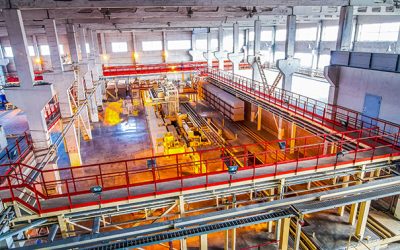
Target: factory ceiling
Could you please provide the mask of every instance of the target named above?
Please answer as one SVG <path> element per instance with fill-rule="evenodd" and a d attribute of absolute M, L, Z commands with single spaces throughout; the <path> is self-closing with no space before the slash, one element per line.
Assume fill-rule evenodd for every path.
<path fill-rule="evenodd" d="M 261 20 L 262 25 L 284 25 L 286 21 L 286 15 L 295 14 L 299 23 L 313 23 L 323 20 L 338 20 L 340 7 L 349 4 L 354 6 L 355 15 L 400 15 L 400 0 L 261 0 L 230 0 L 226 1 L 206 0 L 71 0 L 0 0 L 0 9 L 15 8 L 21 9 L 24 22 L 27 32 L 42 33 L 44 19 L 56 19 L 58 25 L 62 27 L 66 23 L 78 24 L 96 30 L 120 30 L 118 31 L 149 29 L 188 29 L 198 27 L 217 27 L 221 25 L 230 27 L 233 23 L 237 22 L 243 27 L 251 27 L 256 19 Z M 1 29 L 4 24 L 4 19 L 2 13 L 0 13 L 0 36 L 4 34 Z"/>

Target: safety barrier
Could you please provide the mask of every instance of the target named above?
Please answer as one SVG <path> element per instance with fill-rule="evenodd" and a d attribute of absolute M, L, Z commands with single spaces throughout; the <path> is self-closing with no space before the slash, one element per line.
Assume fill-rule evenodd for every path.
<path fill-rule="evenodd" d="M 32 149 L 32 142 L 29 134 L 26 132 L 22 135 L 17 137 L 14 142 L 9 142 L 6 148 L 3 149 L 0 153 L 0 185 L 5 180 L 4 177 L 10 174 L 13 169 L 11 164 L 20 162 Z"/>
<path fill-rule="evenodd" d="M 245 77 L 216 69 L 207 68 L 201 71 L 202 74 L 207 74 L 210 78 L 215 80 L 219 83 L 227 86 L 277 107 L 312 122 L 335 131 L 351 130 L 377 127 L 377 135 L 396 134 L 400 134 L 400 125 L 380 119 L 366 116 L 356 111 L 343 107 L 335 105 L 331 105 L 293 92 L 277 88 L 274 89 L 273 92 L 269 93 L 269 86 Z M 398 142 L 398 137 L 394 139 Z"/>
<path fill-rule="evenodd" d="M 272 178 L 283 175 L 300 173 L 306 171 L 316 171 L 375 161 L 384 161 L 390 158 L 395 159 L 400 158 L 400 149 L 387 141 L 398 140 L 398 134 L 386 135 L 376 135 L 377 128 L 369 128 L 361 130 L 349 131 L 333 134 L 324 134 L 237 146 L 226 148 L 220 148 L 170 155 L 158 156 L 88 165 L 61 169 L 41 170 L 19 163 L 13 165 L 14 171 L 3 177 L 7 180 L 0 188 L 0 195 L 4 202 L 17 201 L 33 211 L 40 214 L 115 202 L 121 202 L 133 199 L 216 186 L 238 182 L 253 181 L 263 178 Z M 234 165 L 238 161 L 242 162 L 244 167 L 239 168 L 235 175 L 229 175 L 228 166 Z M 98 195 L 91 193 L 90 189 L 96 186 L 102 186 L 102 193 Z M 39 172 L 38 177 L 34 181 L 30 177 L 30 170 Z M 328 141 L 327 137 L 338 138 L 334 141 Z M 347 151 L 342 150 L 350 147 L 354 149 Z M 234 153 L 228 155 L 227 150 Z M 61 176 L 55 180 L 53 176 Z"/>

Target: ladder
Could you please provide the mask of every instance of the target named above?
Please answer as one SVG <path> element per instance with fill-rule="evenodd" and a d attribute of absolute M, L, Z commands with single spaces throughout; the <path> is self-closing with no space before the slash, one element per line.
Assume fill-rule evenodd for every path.
<path fill-rule="evenodd" d="M 274 90 L 282 78 L 283 76 L 284 75 L 280 72 L 279 72 L 272 85 L 269 90 L 269 94 L 271 94 Z"/>
<path fill-rule="evenodd" d="M 259 70 L 261 77 L 262 82 L 264 85 L 264 86 L 268 87 L 267 81 L 264 70 L 263 69 L 261 62 L 260 57 L 255 57 L 255 60 Z"/>

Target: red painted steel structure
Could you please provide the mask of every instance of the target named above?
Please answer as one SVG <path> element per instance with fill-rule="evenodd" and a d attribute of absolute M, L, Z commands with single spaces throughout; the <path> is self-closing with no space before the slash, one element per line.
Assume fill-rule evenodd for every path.
<path fill-rule="evenodd" d="M 0 193 L 4 202 L 18 202 L 39 214 L 109 203 L 128 201 L 132 199 L 205 188 L 215 186 L 289 174 L 295 174 L 306 171 L 313 171 L 375 161 L 385 161 L 389 158 L 400 158 L 399 139 L 399 125 L 378 119 L 365 121 L 360 113 L 338 106 L 334 106 L 284 90 L 276 89 L 272 94 L 268 94 L 267 87 L 250 79 L 213 69 L 205 69 L 201 72 L 222 84 L 247 94 L 308 121 L 336 130 L 336 133 L 325 134 L 230 147 L 229 152 L 235 152 L 234 156 L 226 154 L 226 148 L 218 148 L 188 153 L 151 157 L 52 170 L 41 170 L 19 163 L 13 164 L 13 171 L 1 177 L 7 180 L 0 187 Z M 243 162 L 244 167 L 240 168 L 236 175 L 228 175 L 226 166 L 234 164 L 238 161 Z M 103 186 L 103 193 L 97 197 L 90 193 L 90 187 L 97 185 Z M 294 141 L 296 146 L 292 148 L 279 149 L 277 145 L 280 141 L 288 145 Z M 37 180 L 31 180 L 28 170 L 39 173 Z M 336 152 L 342 152 L 344 146 L 353 148 L 341 156 Z M 61 176 L 61 180 L 52 180 L 55 175 Z M 148 166 L 148 161 L 157 163 L 155 166 Z M 196 173 L 195 168 L 202 169 L 202 173 Z"/>
<path fill-rule="evenodd" d="M 398 140 L 398 134 L 384 135 L 377 135 L 376 128 L 370 128 L 361 130 L 343 132 L 335 134 L 339 140 L 332 142 L 326 140 L 331 134 L 293 138 L 285 140 L 287 146 L 293 139 L 297 146 L 291 149 L 276 149 L 276 145 L 282 140 L 230 147 L 230 152 L 236 152 L 235 156 L 226 155 L 226 148 L 218 148 L 190 153 L 185 153 L 163 156 L 159 156 L 89 165 L 62 169 L 41 170 L 19 163 L 13 164 L 15 170 L 3 177 L 7 180 L 0 188 L 0 192 L 3 202 L 18 202 L 35 212 L 39 214 L 109 203 L 128 201 L 133 199 L 197 189 L 246 181 L 253 181 L 257 179 L 317 170 L 340 167 L 347 164 L 353 164 L 378 160 L 385 161 L 389 157 L 400 157 L 400 149 L 388 141 Z M 226 166 L 233 164 L 239 160 L 244 163 L 244 167 L 240 168 L 236 175 L 228 175 Z M 343 146 L 354 145 L 353 150 L 347 152 L 343 158 L 339 158 L 336 152 L 331 153 L 333 147 L 341 152 Z M 103 193 L 97 197 L 90 193 L 90 187 L 98 185 L 103 186 Z M 39 172 L 38 178 L 34 181 L 29 178 L 28 170 Z M 196 174 L 194 170 L 195 166 L 202 166 L 205 171 Z M 154 160 L 156 167 L 148 167 L 148 160 Z M 61 180 L 53 180 L 54 173 L 60 175 Z M 198 160 L 191 160 L 194 154 L 198 155 Z M 60 192 L 53 193 L 48 190 L 60 190 Z M 367 143 L 368 147 L 361 147 Z M 256 148 L 265 150 L 256 151 Z"/>
<path fill-rule="evenodd" d="M 119 66 L 103 66 L 103 77 L 123 76 L 138 75 L 161 74 L 167 73 L 190 72 L 195 72 L 201 69 L 207 68 L 207 62 L 203 62 L 191 62 L 173 63 L 151 64 L 147 65 L 139 64 L 135 65 Z M 230 61 L 226 60 L 224 63 L 224 69 L 231 70 L 233 66 Z M 250 65 L 246 63 L 240 63 L 240 69 L 245 69 L 250 68 Z M 213 68 L 218 68 L 218 61 L 213 61 Z"/>
<path fill-rule="evenodd" d="M 10 174 L 13 170 L 10 164 L 17 163 L 21 161 L 26 157 L 28 153 L 32 151 L 33 147 L 32 146 L 32 141 L 30 135 L 25 131 L 24 134 L 15 139 L 15 144 L 10 144 L 0 152 L 0 184 L 4 182 L 5 178 L 3 177 Z"/>
<path fill-rule="evenodd" d="M 309 121 L 338 132 L 346 130 L 363 129 L 373 127 L 377 127 L 377 134 L 400 134 L 400 125 L 387 121 L 381 119 L 364 116 L 361 113 L 341 106 L 328 104 L 293 92 L 277 88 L 270 94 L 267 87 L 264 84 L 242 76 L 235 75 L 231 73 L 215 69 L 205 68 L 201 73 L 215 80 L 222 85 L 225 85 L 278 108 L 284 110 L 305 120 Z"/>

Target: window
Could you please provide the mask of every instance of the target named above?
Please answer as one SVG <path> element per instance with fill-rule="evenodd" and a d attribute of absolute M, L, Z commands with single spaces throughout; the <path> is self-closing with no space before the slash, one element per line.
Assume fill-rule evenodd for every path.
<path fill-rule="evenodd" d="M 330 55 L 326 55 L 322 54 L 319 57 L 318 67 L 319 69 L 323 69 L 326 66 L 330 65 Z"/>
<path fill-rule="evenodd" d="M 190 50 L 191 48 L 191 40 L 170 40 L 172 41 L 167 41 L 168 50 Z"/>
<path fill-rule="evenodd" d="M 88 43 L 85 44 L 86 49 L 86 53 L 90 53 L 90 47 Z"/>
<path fill-rule="evenodd" d="M 48 45 L 40 45 L 40 49 L 41 55 L 46 56 L 50 55 L 50 49 Z"/>
<path fill-rule="evenodd" d="M 265 30 L 261 32 L 261 36 L 260 40 L 263 41 L 271 41 L 272 39 L 272 31 L 270 30 Z"/>
<path fill-rule="evenodd" d="M 225 51 L 232 52 L 233 50 L 233 36 L 231 35 L 229 36 L 225 36 L 223 40 L 223 50 Z"/>
<path fill-rule="evenodd" d="M 294 57 L 300 59 L 300 64 L 302 67 L 311 68 L 312 66 L 312 54 L 310 53 L 295 53 Z"/>
<path fill-rule="evenodd" d="M 275 40 L 278 41 L 285 41 L 286 39 L 286 29 L 277 29 L 276 31 L 276 35 Z"/>
<path fill-rule="evenodd" d="M 196 50 L 200 50 L 205 51 L 207 50 L 207 39 L 198 39 L 200 40 L 196 40 L 195 43 Z"/>
<path fill-rule="evenodd" d="M 307 28 L 299 28 L 296 32 L 296 41 L 315 41 L 316 39 L 317 31 L 317 27 L 311 27 Z"/>
<path fill-rule="evenodd" d="M 275 61 L 279 60 L 280 59 L 285 59 L 285 52 L 281 51 L 276 51 L 275 54 Z"/>
<path fill-rule="evenodd" d="M 28 46 L 28 51 L 30 56 L 35 56 L 35 54 L 34 47 L 32 46 Z"/>
<path fill-rule="evenodd" d="M 324 41 L 335 41 L 337 40 L 339 27 L 337 26 L 324 26 L 322 29 L 322 35 L 321 40 Z"/>
<path fill-rule="evenodd" d="M 112 49 L 112 51 L 113 53 L 126 52 L 128 51 L 127 43 L 125 42 L 113 42 L 111 43 Z"/>
<path fill-rule="evenodd" d="M 64 55 L 65 53 L 64 52 L 64 48 L 62 44 L 59 44 L 59 51 L 60 55 Z"/>
<path fill-rule="evenodd" d="M 249 41 L 254 41 L 254 31 L 249 31 L 248 35 L 249 33 Z"/>
<path fill-rule="evenodd" d="M 4 47 L 5 57 L 13 57 L 14 56 L 13 53 L 12 48 L 10 47 Z"/>
<path fill-rule="evenodd" d="M 218 39 L 211 39 L 211 50 L 217 50 L 218 48 Z"/>
<path fill-rule="evenodd" d="M 400 22 L 396 23 L 391 23 L 369 24 L 362 24 L 359 29 L 358 40 L 359 41 L 397 41 L 399 32 Z"/>
<path fill-rule="evenodd" d="M 142 44 L 142 50 L 145 51 L 161 51 L 162 49 L 162 42 L 160 41 L 143 41 Z"/>
<path fill-rule="evenodd" d="M 239 46 L 241 49 L 244 45 L 245 44 L 244 35 L 245 34 L 241 33 L 239 35 Z"/>

